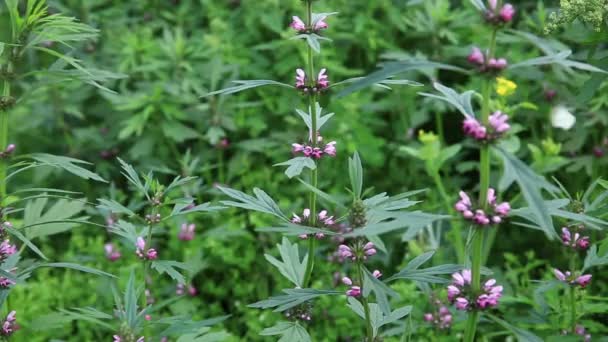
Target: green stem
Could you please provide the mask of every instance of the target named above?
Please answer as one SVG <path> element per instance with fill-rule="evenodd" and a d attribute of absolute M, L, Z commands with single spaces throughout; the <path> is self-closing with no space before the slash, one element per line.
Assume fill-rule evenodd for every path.
<path fill-rule="evenodd" d="M 571 327 L 572 333 L 576 333 L 576 326 L 577 322 L 576 319 L 577 315 L 576 310 L 576 299 L 575 286 L 570 286 L 569 292 L 570 296 L 571 314 Z"/>
<path fill-rule="evenodd" d="M 373 327 L 371 321 L 371 317 L 368 299 L 364 297 L 363 292 L 363 285 L 364 281 L 363 274 L 363 267 L 361 261 L 357 261 L 357 265 L 358 283 L 361 289 L 361 297 L 360 301 L 364 309 L 367 333 L 367 342 L 373 342 L 374 336 Z"/>
<path fill-rule="evenodd" d="M 315 247 L 316 243 L 314 235 L 312 233 L 309 237 L 308 252 L 308 259 L 304 275 L 303 285 L 306 289 L 309 285 L 314 265 Z M 309 97 L 309 105 L 311 117 L 311 128 L 310 137 L 312 146 L 317 146 L 317 127 L 316 94 L 312 93 Z M 308 45 L 307 49 L 308 61 L 308 77 L 307 77 L 312 89 L 316 81 L 314 77 L 314 60 L 312 48 Z M 316 207 L 316 203 L 317 201 L 315 192 L 310 192 L 309 199 L 309 205 L 311 212 L 310 216 L 311 226 L 315 227 L 317 218 Z M 312 27 L 312 1 L 307 1 L 307 17 L 309 27 Z M 317 168 L 311 171 L 311 180 L 312 186 L 316 188 L 318 185 L 318 179 Z"/>
<path fill-rule="evenodd" d="M 8 109 L 3 109 L 5 110 L 0 110 L 0 149 L 5 149 L 8 144 L 8 118 L 9 114 Z M 7 192 L 7 186 L 6 182 L 7 172 L 7 159 L 0 159 L 0 207 L 1 207 L 6 198 Z M 5 79 L 3 83 L 3 97 L 8 100 L 11 94 L 11 86 L 9 80 Z"/>
<path fill-rule="evenodd" d="M 483 249 L 484 235 L 481 230 L 477 230 L 473 236 L 471 259 L 472 265 L 472 280 L 471 285 L 474 295 L 479 294 L 481 287 L 481 269 L 483 258 Z M 490 153 L 488 144 L 483 144 L 480 148 L 480 172 L 479 203 L 485 211 L 487 208 L 487 194 L 490 184 Z M 490 112 L 490 100 L 492 84 L 489 77 L 484 82 L 482 92 L 482 96 L 481 121 L 484 126 L 488 127 Z M 465 332 L 465 342 L 474 342 L 477 327 L 478 315 L 478 311 L 472 311 L 469 315 Z M 491 36 L 489 50 L 486 59 L 486 64 L 494 55 L 496 44 L 497 29 L 493 29 Z"/>

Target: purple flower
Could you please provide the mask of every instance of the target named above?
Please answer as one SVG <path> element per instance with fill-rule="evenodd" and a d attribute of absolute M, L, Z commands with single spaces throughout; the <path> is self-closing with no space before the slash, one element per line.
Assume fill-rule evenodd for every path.
<path fill-rule="evenodd" d="M 467 310 L 467 309 L 469 306 L 469 302 L 466 298 L 462 297 L 459 297 L 455 299 L 456 307 L 459 310 Z"/>
<path fill-rule="evenodd" d="M 12 335 L 15 331 L 19 329 L 19 327 L 16 323 L 16 311 L 12 310 L 6 317 L 3 323 L 2 322 L 2 327 L 0 331 L 0 334 L 4 336 L 8 336 Z"/>
<path fill-rule="evenodd" d="M 564 273 L 560 271 L 561 270 L 555 268 L 554 270 L 553 268 L 553 272 L 556 278 L 561 281 L 565 282 L 570 276 L 571 275 L 569 271 L 567 271 Z"/>
<path fill-rule="evenodd" d="M 483 52 L 477 47 L 473 47 L 472 50 L 467 59 L 470 63 L 480 66 L 484 65 L 485 61 L 485 57 Z"/>
<path fill-rule="evenodd" d="M 317 21 L 313 23 L 313 28 L 316 32 L 317 31 L 328 28 L 328 24 L 324 20 L 328 17 L 326 16 L 321 16 Z"/>
<path fill-rule="evenodd" d="M 325 89 L 329 87 L 329 83 L 328 76 L 326 73 L 326 68 L 322 68 L 319 73 L 318 76 L 317 81 L 317 85 L 319 88 L 320 89 Z"/>
<path fill-rule="evenodd" d="M 295 87 L 299 89 L 306 87 L 306 83 L 307 79 L 306 75 L 303 69 L 299 68 L 297 69 L 296 70 L 296 82 Z"/>
<path fill-rule="evenodd" d="M 511 4 L 507 3 L 501 9 L 499 13 L 500 18 L 503 22 L 508 23 L 508 22 L 512 21 L 513 18 L 515 14 L 515 9 Z"/>
<path fill-rule="evenodd" d="M 142 259 L 151 260 L 155 260 L 157 257 L 157 252 L 155 249 L 151 248 L 146 250 L 146 243 L 143 237 L 138 237 L 136 241 L 136 255 Z"/>
<path fill-rule="evenodd" d="M 15 245 L 11 245 L 10 240 L 6 239 L 1 243 L 0 244 L 0 260 L 4 260 L 8 257 L 16 253 L 17 249 Z"/>
<path fill-rule="evenodd" d="M 107 259 L 113 262 L 117 260 L 121 257 L 121 253 L 118 250 L 114 245 L 113 243 L 108 243 L 104 245 L 105 254 Z"/>
<path fill-rule="evenodd" d="M 194 239 L 195 228 L 196 228 L 195 224 L 191 223 L 191 224 L 186 223 L 182 223 L 178 236 L 179 240 L 184 241 L 190 241 Z"/>
<path fill-rule="evenodd" d="M 382 277 L 382 273 L 378 270 L 374 270 L 372 274 L 374 276 L 372 277 L 378 278 Z"/>
<path fill-rule="evenodd" d="M 336 146 L 336 141 L 333 141 L 325 145 L 323 152 L 325 152 L 324 153 L 333 157 L 336 156 L 336 149 L 335 144 Z"/>
<path fill-rule="evenodd" d="M 429 313 L 425 313 L 427 314 L 424 314 L 424 320 L 428 322 L 430 322 L 434 321 L 434 317 L 433 314 Z"/>
<path fill-rule="evenodd" d="M 340 244 L 338 248 L 338 252 L 340 256 L 341 257 L 347 259 L 345 258 L 350 258 L 354 259 L 355 256 L 351 248 L 343 244 Z"/>
<path fill-rule="evenodd" d="M 587 274 L 579 276 L 575 279 L 575 283 L 579 285 L 584 288 L 590 283 L 592 276 L 593 275 Z"/>
<path fill-rule="evenodd" d="M 346 290 L 346 295 L 350 297 L 357 297 L 361 295 L 361 288 L 358 286 L 351 286 L 351 287 L 347 292 Z"/>
<path fill-rule="evenodd" d="M 505 69 L 508 65 L 508 61 L 504 58 L 500 58 L 496 59 L 497 58 L 490 58 L 488 62 L 488 68 L 493 70 L 498 71 Z"/>
<path fill-rule="evenodd" d="M 509 117 L 498 110 L 491 115 L 489 117 L 489 122 L 495 133 L 503 133 L 509 130 L 510 126 L 508 122 Z"/>
<path fill-rule="evenodd" d="M 8 278 L 4 277 L 0 277 L 0 288 L 6 289 L 10 287 L 16 283 L 12 280 Z"/>
<path fill-rule="evenodd" d="M 561 238 L 564 245 L 573 248 L 578 248 L 582 250 L 586 250 L 590 245 L 589 236 L 582 236 L 577 232 L 573 234 L 571 232 L 567 227 L 562 227 L 562 234 Z"/>
<path fill-rule="evenodd" d="M 453 301 L 454 297 L 455 297 L 460 294 L 460 290 L 457 286 L 453 285 L 449 285 L 447 288 L 448 299 L 449 301 Z"/>
<path fill-rule="evenodd" d="M 486 140 L 487 136 L 487 129 L 478 121 L 474 117 L 468 116 L 463 122 L 463 130 L 465 134 L 477 140 Z"/>
<path fill-rule="evenodd" d="M 502 222 L 502 218 L 506 217 L 510 211 L 510 206 L 508 202 L 504 202 L 496 205 L 496 194 L 494 189 L 490 188 L 487 194 L 488 207 L 489 211 L 487 212 L 481 209 L 474 209 L 469 196 L 465 192 L 461 191 L 459 192 L 460 200 L 455 204 L 454 208 L 463 215 L 465 219 L 470 220 L 479 225 L 484 226 L 488 225 L 492 223 L 496 224 Z"/>
<path fill-rule="evenodd" d="M 304 21 L 297 16 L 293 16 L 292 19 L 292 23 L 291 21 L 290 27 L 299 32 L 303 32 L 307 29 L 305 24 Z"/>

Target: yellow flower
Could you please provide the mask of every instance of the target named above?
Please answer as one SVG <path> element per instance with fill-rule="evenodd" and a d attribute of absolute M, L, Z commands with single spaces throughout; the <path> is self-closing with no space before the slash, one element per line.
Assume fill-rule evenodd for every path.
<path fill-rule="evenodd" d="M 501 96 L 509 96 L 513 94 L 517 87 L 517 85 L 513 82 L 505 78 L 499 77 L 497 78 L 496 79 L 496 93 Z"/>

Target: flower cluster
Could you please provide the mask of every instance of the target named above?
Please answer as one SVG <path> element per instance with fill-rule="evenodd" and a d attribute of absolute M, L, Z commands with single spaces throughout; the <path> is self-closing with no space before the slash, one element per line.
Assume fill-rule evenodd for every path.
<path fill-rule="evenodd" d="M 577 335 L 582 336 L 584 342 L 588 342 L 591 341 L 591 334 L 587 333 L 586 329 L 581 325 L 579 324 L 575 326 L 575 328 L 574 333 Z M 562 335 L 568 335 L 568 331 L 564 330 L 563 332 L 562 330 Z"/>
<path fill-rule="evenodd" d="M 347 296 L 352 297 L 359 297 L 362 293 L 361 286 L 359 285 L 354 284 L 352 279 L 346 276 L 341 279 L 341 280 L 343 284 L 349 286 L 349 289 L 345 292 Z M 382 273 L 378 270 L 374 270 L 372 274 L 377 279 L 381 277 Z"/>
<path fill-rule="evenodd" d="M 377 251 L 374 244 L 371 242 L 367 242 L 365 245 L 361 246 L 361 244 L 357 244 L 351 248 L 351 247 L 343 244 L 339 245 L 338 249 L 338 253 L 340 257 L 346 259 L 350 259 L 354 261 L 358 260 L 366 260 L 367 257 L 375 255 Z"/>
<path fill-rule="evenodd" d="M 312 23 L 312 27 L 307 27 L 303 20 L 297 16 L 293 16 L 291 24 L 289 26 L 296 31 L 300 33 L 308 33 L 319 32 L 320 30 L 327 29 L 329 25 L 325 21 L 328 16 L 322 16 L 317 19 Z"/>
<path fill-rule="evenodd" d="M 442 304 L 437 311 L 432 313 L 428 313 L 424 314 L 424 320 L 432 324 L 437 328 L 441 330 L 450 329 L 453 317 L 451 313 L 447 307 Z"/>
<path fill-rule="evenodd" d="M 579 276 L 573 276 L 570 271 L 563 272 L 558 269 L 554 269 L 553 271 L 556 278 L 561 281 L 573 286 L 580 286 L 584 288 L 590 283 L 592 276 L 591 274 L 583 274 Z"/>
<path fill-rule="evenodd" d="M 590 242 L 588 236 L 581 236 L 580 233 L 576 232 L 574 234 L 566 227 L 562 227 L 562 233 L 561 237 L 564 245 L 575 249 L 585 250 L 589 248 Z"/>
<path fill-rule="evenodd" d="M 316 80 L 312 80 L 311 84 L 309 84 L 307 75 L 303 69 L 299 68 L 296 71 L 296 78 L 295 87 L 305 93 L 316 93 L 326 89 L 329 87 L 329 81 L 326 68 L 322 68 L 319 72 Z"/>
<path fill-rule="evenodd" d="M 16 311 L 11 311 L 6 317 L 3 323 L 2 324 L 2 328 L 0 332 L 2 336 L 11 336 L 15 331 L 19 329 L 19 327 L 16 322 Z"/>
<path fill-rule="evenodd" d="M 490 279 L 485 282 L 482 287 L 482 293 L 478 295 L 472 293 L 471 284 L 471 270 L 465 269 L 452 275 L 453 280 L 452 284 L 447 287 L 448 299 L 449 303 L 455 303 L 456 309 L 465 311 L 463 310 L 483 309 L 496 307 L 502 295 L 503 287 L 499 285 L 496 285 L 496 279 Z"/>
<path fill-rule="evenodd" d="M 146 214 L 145 217 L 145 221 L 149 224 L 155 224 L 160 222 L 161 220 L 161 216 L 158 212 L 157 214 Z"/>
<path fill-rule="evenodd" d="M 3 150 L 5 151 L 0 151 L 0 159 L 7 158 L 15 151 L 16 147 L 16 145 L 14 144 L 10 144 Z"/>
<path fill-rule="evenodd" d="M 486 142 L 495 140 L 499 138 L 509 130 L 510 126 L 508 122 L 509 117 L 500 111 L 497 111 L 489 116 L 489 127 L 485 126 L 472 116 L 467 117 L 463 122 L 463 130 L 465 134 L 476 140 Z"/>
<path fill-rule="evenodd" d="M 114 261 L 118 260 L 121 256 L 121 252 L 117 249 L 113 243 L 108 243 L 104 245 L 105 254 L 107 259 L 113 262 Z"/>
<path fill-rule="evenodd" d="M 0 262 L 3 261 L 10 256 L 16 253 L 17 249 L 15 245 L 12 245 L 8 239 L 6 239 L 0 243 Z"/>
<path fill-rule="evenodd" d="M 0 277 L 0 288 L 2 289 L 6 289 L 10 287 L 16 283 L 12 280 L 8 278 L 4 277 Z"/>
<path fill-rule="evenodd" d="M 322 148 L 320 147 L 315 147 L 310 145 L 306 145 L 295 143 L 292 144 L 292 153 L 296 154 L 300 153 L 307 157 L 310 157 L 316 159 L 320 159 L 323 155 L 327 155 L 333 157 L 336 155 L 336 141 L 332 141 L 328 143 Z"/>
<path fill-rule="evenodd" d="M 138 237 L 136 243 L 136 255 L 142 259 L 147 260 L 155 260 L 157 257 L 157 252 L 156 250 L 152 248 L 146 249 L 146 244 L 145 240 L 141 237 Z"/>
<path fill-rule="evenodd" d="M 179 295 L 183 295 L 187 292 L 189 296 L 190 296 L 194 297 L 198 295 L 198 291 L 194 286 L 190 285 L 187 286 L 187 288 L 185 284 L 178 283 L 176 287 L 176 294 Z"/>
<path fill-rule="evenodd" d="M 508 215 L 511 208 L 509 202 L 504 202 L 497 204 L 495 191 L 493 188 L 489 188 L 487 194 L 488 213 L 487 213 L 482 209 L 474 209 L 472 202 L 468 194 L 462 191 L 459 192 L 460 200 L 455 205 L 455 209 L 462 214 L 465 219 L 472 221 L 478 225 L 485 226 L 502 222 L 502 219 Z"/>
<path fill-rule="evenodd" d="M 326 210 L 323 210 L 317 214 L 316 226 L 320 228 L 327 228 L 331 227 L 336 224 L 334 216 L 330 216 Z M 311 210 L 307 208 L 303 210 L 301 217 L 294 213 L 291 222 L 295 224 L 299 224 L 307 226 L 311 225 Z M 321 239 L 326 236 L 320 232 L 315 234 L 316 239 Z M 309 235 L 305 234 L 298 236 L 303 239 L 307 239 Z"/>
<path fill-rule="evenodd" d="M 505 4 L 499 9 L 497 5 L 497 0 L 488 0 L 489 7 L 484 14 L 486 21 L 495 25 L 504 24 L 511 22 L 516 12 L 514 6 L 508 3 Z"/>
<path fill-rule="evenodd" d="M 478 47 L 473 47 L 472 51 L 469 55 L 467 59 L 470 63 L 477 66 L 481 72 L 486 72 L 484 71 L 493 72 L 499 72 L 507 68 L 508 64 L 507 60 L 504 58 L 488 58 Z"/>
<path fill-rule="evenodd" d="M 180 228 L 180 230 L 178 234 L 178 239 L 182 241 L 190 241 L 194 239 L 194 237 L 196 225 L 194 224 L 183 223 Z"/>

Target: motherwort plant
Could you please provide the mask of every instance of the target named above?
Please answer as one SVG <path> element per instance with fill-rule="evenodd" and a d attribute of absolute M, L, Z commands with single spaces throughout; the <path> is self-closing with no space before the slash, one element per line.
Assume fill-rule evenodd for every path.
<path fill-rule="evenodd" d="M 416 203 L 407 199 L 418 191 L 391 197 L 383 193 L 370 197 L 363 187 L 363 170 L 358 153 L 349 159 L 350 196 L 353 200 L 348 204 L 319 189 L 320 172 L 332 162 L 332 158 L 340 157 L 340 142 L 323 136 L 320 131 L 334 114 L 325 112 L 318 100 L 332 93 L 335 87 L 357 82 L 358 78 L 335 82 L 330 80 L 331 71 L 319 65 L 315 55 L 321 53 L 321 43 L 331 40 L 324 35 L 336 13 L 313 13 L 314 0 L 304 0 L 305 15 L 293 15 L 289 26 L 296 32 L 294 38 L 307 42 L 305 66 L 295 69 L 295 81 L 293 85 L 270 80 L 236 81 L 236 86 L 208 94 L 222 96 L 265 85 L 277 85 L 299 93 L 306 101 L 306 110 L 295 109 L 306 127 L 305 139 L 291 143 L 294 158 L 276 165 L 287 167 L 285 174 L 290 178 L 298 177 L 299 182 L 308 192 L 308 205 L 289 218 L 268 194 L 255 187 L 253 197 L 237 190 L 223 187 L 218 188 L 234 200 L 221 202 L 226 205 L 270 214 L 281 221 L 280 226 L 257 229 L 262 232 L 277 232 L 296 237 L 307 247 L 302 258 L 299 246 L 284 237 L 278 246 L 281 260 L 269 255 L 265 256 L 296 288 L 282 290 L 284 294 L 250 305 L 255 308 L 272 308 L 283 313 L 288 320 L 262 331 L 262 335 L 282 335 L 285 341 L 310 341 L 306 326 L 314 327 L 316 309 L 312 300 L 327 295 L 347 295 L 349 307 L 364 321 L 366 341 L 377 341 L 382 326 L 396 323 L 410 312 L 411 305 L 392 311 L 389 299 L 398 296 L 384 282 L 400 278 L 416 279 L 417 268 L 434 254 L 427 253 L 412 261 L 406 270 L 383 281 L 383 271 L 368 267 L 377 253 L 386 253 L 386 247 L 378 235 L 402 229 L 408 229 L 407 235 L 412 236 L 429 224 L 446 217 L 418 212 L 401 211 Z M 327 244 L 328 237 L 341 242 L 333 256 L 343 262 L 341 282 L 345 287 L 342 291 L 313 289 L 312 285 L 321 281 L 314 281 L 314 265 L 318 258 L 319 245 Z M 420 85 L 409 80 L 383 79 L 369 82 L 358 88 L 373 86 L 384 88 L 395 84 Z M 456 271 L 459 266 L 448 265 L 429 274 L 447 274 Z M 339 214 L 327 208 L 320 207 L 320 203 L 329 204 L 343 214 Z"/>

